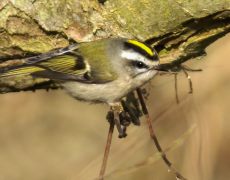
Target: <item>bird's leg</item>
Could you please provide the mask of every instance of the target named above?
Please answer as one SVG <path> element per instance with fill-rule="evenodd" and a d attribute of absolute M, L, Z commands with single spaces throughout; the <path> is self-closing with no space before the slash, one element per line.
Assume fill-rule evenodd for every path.
<path fill-rule="evenodd" d="M 117 128 L 119 135 L 118 137 L 121 138 L 123 138 L 127 136 L 126 131 L 125 133 L 126 129 L 126 126 L 124 126 L 121 124 L 124 119 L 125 115 L 124 113 L 125 113 L 122 105 L 120 104 L 122 103 L 113 103 L 111 106 L 111 111 L 115 112 L 114 113 L 114 122 Z"/>
<path fill-rule="evenodd" d="M 131 121 L 131 119 L 128 113 L 129 112 L 126 112 L 125 110 L 123 111 L 119 114 L 120 124 L 125 128 L 130 125 Z"/>
<path fill-rule="evenodd" d="M 142 115 L 142 113 L 139 106 L 139 102 L 137 98 L 135 96 L 134 92 L 127 94 L 126 100 L 122 100 L 121 103 L 125 112 L 126 112 L 127 118 L 127 119 L 135 125 L 140 125 L 140 121 L 139 117 L 143 116 Z"/>
<path fill-rule="evenodd" d="M 154 142 L 155 145 L 158 151 L 161 155 L 162 158 L 169 170 L 170 171 L 174 173 L 177 179 L 182 180 L 186 180 L 186 178 L 185 178 L 174 168 L 172 164 L 168 159 L 165 153 L 162 149 L 158 140 L 154 131 L 149 113 L 143 98 L 142 93 L 140 88 L 137 88 L 137 92 L 138 96 L 142 109 L 143 112 L 147 121 L 149 128 L 150 137 L 151 137 Z"/>

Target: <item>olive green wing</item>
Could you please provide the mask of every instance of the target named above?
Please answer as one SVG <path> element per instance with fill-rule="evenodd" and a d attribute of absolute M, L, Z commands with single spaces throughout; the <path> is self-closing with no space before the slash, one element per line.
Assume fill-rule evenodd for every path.
<path fill-rule="evenodd" d="M 26 75 L 30 75 L 35 77 L 53 79 L 51 80 L 77 81 L 81 81 L 87 83 L 91 82 L 88 74 L 89 74 L 86 63 L 82 57 L 81 57 L 77 51 L 77 46 L 72 45 L 66 48 L 60 49 L 47 53 L 25 59 L 23 65 L 11 67 L 6 69 L 0 69 L 0 78 L 14 76 Z"/>
<path fill-rule="evenodd" d="M 67 54 L 55 57 L 54 57 L 46 61 L 43 61 L 36 64 L 36 67 L 41 68 L 44 70 L 42 71 L 38 71 L 31 73 L 32 76 L 37 77 L 47 78 L 55 80 L 60 80 L 69 81 L 67 80 L 76 81 L 81 81 L 87 83 L 91 82 L 88 73 L 89 75 L 89 71 L 87 68 L 86 63 L 83 58 L 79 55 L 75 54 Z"/>

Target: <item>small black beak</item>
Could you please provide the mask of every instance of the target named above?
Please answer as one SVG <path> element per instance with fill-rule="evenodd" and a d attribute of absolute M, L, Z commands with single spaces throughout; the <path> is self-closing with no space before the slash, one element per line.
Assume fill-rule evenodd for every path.
<path fill-rule="evenodd" d="M 151 68 L 152 70 L 163 71 L 169 71 L 165 69 L 159 64 L 160 65 L 156 65 Z"/>
<path fill-rule="evenodd" d="M 159 64 L 155 66 L 152 68 L 152 69 L 163 72 L 169 72 L 170 68 L 169 69 L 166 65 L 165 67 L 165 64 Z"/>

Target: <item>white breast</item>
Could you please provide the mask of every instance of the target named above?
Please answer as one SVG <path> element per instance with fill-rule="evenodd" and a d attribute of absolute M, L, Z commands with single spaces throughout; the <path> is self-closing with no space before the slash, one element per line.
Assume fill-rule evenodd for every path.
<path fill-rule="evenodd" d="M 137 78 L 133 79 L 132 79 L 128 77 L 124 78 L 119 78 L 111 82 L 103 84 L 89 84 L 77 82 L 66 82 L 62 85 L 67 91 L 70 95 L 80 100 L 95 102 L 97 102 L 112 103 L 117 102 L 131 91 L 135 89 L 143 84 L 152 78 L 156 73 L 156 71 L 152 71 L 145 74 L 141 75 L 143 77 L 138 76 Z"/>

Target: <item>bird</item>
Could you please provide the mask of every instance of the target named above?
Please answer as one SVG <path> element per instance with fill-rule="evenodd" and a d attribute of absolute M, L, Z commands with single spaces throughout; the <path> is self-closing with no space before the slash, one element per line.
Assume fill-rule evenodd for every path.
<path fill-rule="evenodd" d="M 57 83 L 60 83 L 63 88 L 73 97 L 79 100 L 84 101 L 98 103 L 105 103 L 111 106 L 116 105 L 125 96 L 130 92 L 141 86 L 153 78 L 158 73 L 157 69 L 159 65 L 159 59 L 155 49 L 137 40 L 122 38 L 107 38 L 88 42 L 74 43 L 66 47 L 53 50 L 49 52 L 23 59 L 23 64 L 0 69 L 0 78 L 5 78 L 15 76 L 21 76 L 30 75 L 35 78 L 44 78 L 52 80 Z"/>

